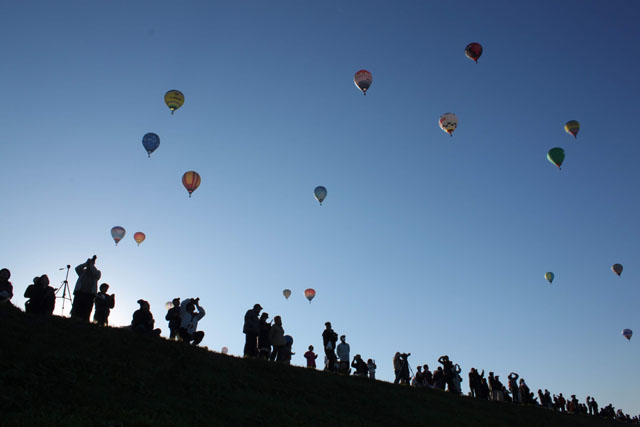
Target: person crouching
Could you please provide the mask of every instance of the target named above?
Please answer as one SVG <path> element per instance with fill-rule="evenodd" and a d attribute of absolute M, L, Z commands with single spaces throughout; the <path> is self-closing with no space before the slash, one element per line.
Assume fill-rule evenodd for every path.
<path fill-rule="evenodd" d="M 199 298 L 191 299 L 193 298 L 187 298 L 181 303 L 180 310 L 181 326 L 179 331 L 179 335 L 182 340 L 195 346 L 196 346 L 203 340 L 205 333 L 202 331 L 197 331 L 197 322 L 205 316 L 205 310 L 199 306 Z M 198 310 L 196 313 L 196 307 Z"/>

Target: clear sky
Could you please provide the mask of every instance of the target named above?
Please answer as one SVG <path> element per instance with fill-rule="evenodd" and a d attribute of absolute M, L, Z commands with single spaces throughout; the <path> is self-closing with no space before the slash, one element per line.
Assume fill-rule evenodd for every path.
<path fill-rule="evenodd" d="M 308 344 L 322 354 L 321 334 L 326 320 L 350 342 L 352 354 L 377 359 L 379 378 L 392 380 L 392 355 L 397 351 L 412 352 L 410 363 L 435 365 L 443 353 L 463 367 L 465 391 L 471 366 L 502 374 L 518 371 L 534 392 L 539 388 L 595 399 L 640 414 L 638 341 L 621 337 L 623 327 L 640 331 L 638 310 L 640 273 L 637 187 L 640 176 L 637 138 L 640 4 L 631 1 L 451 2 L 244 1 L 240 2 L 182 1 L 37 2 L 13 0 L 0 3 L 2 100 L 0 153 L 3 232 L 0 263 L 12 271 L 16 305 L 23 307 L 22 293 L 34 276 L 47 273 L 56 287 L 65 277 L 59 268 L 71 263 L 70 286 L 75 285 L 74 267 L 93 255 L 117 299 L 110 323 L 127 325 L 140 297 L 149 300 L 158 325 L 167 334 L 164 303 L 174 297 L 200 297 L 207 314 L 198 326 L 207 333 L 202 345 L 241 356 L 243 314 L 258 301 L 271 316 L 282 315 L 285 332 L 295 337 L 293 363 L 301 364 Z M 365 98 L 352 83 L 355 71 L 365 68 L 373 73 L 373 85 Z M 186 102 L 172 117 L 162 98 L 170 88 L 183 91 Z M 202 184 L 189 199 L 180 178 L 187 169 L 200 172 Z M 440 114 L 456 112 L 460 125 L 451 138 L 437 126 Z M 561 172 L 545 159 L 548 149 L 563 146 L 567 156 Z M 149 159 L 140 141 L 147 131 L 159 134 L 161 145 Z M 475 40 L 485 47 L 478 65 L 464 56 L 464 47 Z M 564 123 L 575 118 L 582 124 L 577 140 L 564 132 Z M 109 233 L 114 225 L 126 227 L 127 237 L 116 247 Z M 317 184 L 329 189 L 323 207 L 312 196 Z M 133 232 L 144 231 L 148 239 L 138 248 L 133 239 Z M 308 286 L 318 291 L 311 305 L 302 294 Z M 620 279 L 609 269 L 616 262 L 626 267 Z M 542 277 L 549 270 L 557 276 L 551 286 Z M 288 301 L 281 294 L 285 287 L 294 292 Z"/>

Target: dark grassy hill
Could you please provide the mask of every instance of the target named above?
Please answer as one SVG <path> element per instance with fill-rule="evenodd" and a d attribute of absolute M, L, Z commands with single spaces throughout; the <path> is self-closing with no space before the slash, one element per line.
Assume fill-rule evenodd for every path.
<path fill-rule="evenodd" d="M 415 389 L 361 378 L 349 377 L 254 360 L 244 360 L 161 339 L 141 338 L 126 330 L 96 326 L 58 317 L 43 319 L 30 316 L 13 307 L 5 305 L 0 307 L 0 425 L 48 426 L 53 425 L 83 426 L 162 425 L 186 426 L 233 425 L 307 425 L 384 426 L 407 425 L 487 426 L 604 426 L 618 423 L 580 415 L 558 414 L 545 409 L 495 402 L 480 401 L 433 390 Z"/>

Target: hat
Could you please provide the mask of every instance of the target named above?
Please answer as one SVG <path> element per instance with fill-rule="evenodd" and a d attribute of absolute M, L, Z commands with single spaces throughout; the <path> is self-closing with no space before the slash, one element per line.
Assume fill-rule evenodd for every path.
<path fill-rule="evenodd" d="M 259 309 L 262 310 L 262 306 L 261 308 L 260 304 L 255 304 L 253 308 L 255 309 Z"/>

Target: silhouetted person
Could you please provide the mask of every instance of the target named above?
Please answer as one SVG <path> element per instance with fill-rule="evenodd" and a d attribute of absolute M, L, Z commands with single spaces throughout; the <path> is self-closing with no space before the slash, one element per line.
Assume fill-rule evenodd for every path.
<path fill-rule="evenodd" d="M 288 335 L 283 338 L 285 338 L 285 345 L 280 347 L 278 354 L 278 362 L 288 365 L 290 365 L 292 355 L 296 354 L 292 351 L 293 339 L 291 336 Z"/>
<path fill-rule="evenodd" d="M 447 355 L 442 355 L 437 361 L 443 365 L 443 370 L 445 381 L 448 387 L 448 391 L 456 393 L 456 389 L 454 381 L 454 366 Z"/>
<path fill-rule="evenodd" d="M 94 302 L 98 289 L 97 283 L 101 277 L 101 272 L 95 267 L 96 255 L 95 255 L 84 263 L 77 266 L 75 270 L 78 275 L 78 279 L 74 291 L 74 297 L 71 312 L 71 317 L 89 321 Z"/>
<path fill-rule="evenodd" d="M 335 353 L 338 337 L 337 333 L 333 330 L 330 322 L 325 322 L 325 329 L 322 334 L 324 350 L 325 350 L 325 355 L 327 359 L 326 367 L 332 372 L 336 370 L 337 357 Z"/>
<path fill-rule="evenodd" d="M 433 376 L 429 368 L 428 364 L 424 364 L 426 365 L 423 365 L 423 370 L 422 370 L 426 386 L 433 388 Z"/>
<path fill-rule="evenodd" d="M 109 286 L 106 282 L 100 285 L 100 292 L 96 295 L 95 300 L 94 321 L 100 326 L 108 326 L 108 318 L 111 310 L 115 305 L 115 294 L 108 295 L 107 293 Z"/>
<path fill-rule="evenodd" d="M 346 374 L 349 374 L 350 368 L 349 370 L 350 356 L 350 345 L 346 341 L 346 336 L 342 335 L 340 338 L 340 342 L 337 346 L 337 354 L 339 361 L 339 372 Z"/>
<path fill-rule="evenodd" d="M 552 398 L 550 393 L 548 389 L 545 389 L 544 397 L 545 399 L 545 406 L 549 409 L 553 409 L 554 407 Z"/>
<path fill-rule="evenodd" d="M 398 378 L 399 383 L 406 384 L 410 384 L 411 379 L 409 371 L 409 365 L 408 358 L 412 353 L 401 353 L 399 357 L 401 365 L 400 369 L 399 380 Z"/>
<path fill-rule="evenodd" d="M 565 407 L 566 401 L 561 392 L 558 396 L 554 395 L 554 401 L 556 402 L 556 406 L 561 412 L 565 412 Z"/>
<path fill-rule="evenodd" d="M 497 374 L 494 378 L 496 387 L 497 389 L 497 399 L 495 399 L 499 401 L 503 401 L 507 400 L 507 393 L 505 393 L 505 389 L 506 390 L 504 386 L 499 379 L 499 377 Z"/>
<path fill-rule="evenodd" d="M 461 388 L 462 376 L 461 378 L 460 374 L 462 371 L 460 365 L 456 363 L 454 366 L 452 381 L 454 393 L 458 394 L 459 395 L 462 393 Z"/>
<path fill-rule="evenodd" d="M 444 373 L 442 367 L 438 367 L 433 373 L 434 388 L 440 389 L 441 390 L 445 390 L 446 381 Z"/>
<path fill-rule="evenodd" d="M 180 298 L 174 298 L 172 301 L 173 306 L 167 312 L 167 313 L 164 319 L 168 321 L 168 325 L 170 333 L 170 340 L 178 339 L 179 335 L 179 331 L 181 323 L 180 310 L 180 305 L 181 301 Z"/>
<path fill-rule="evenodd" d="M 520 376 L 516 373 L 512 372 L 508 375 L 508 383 L 509 391 L 511 392 L 513 401 L 513 402 L 517 403 L 522 401 L 521 400 L 518 395 L 518 385 L 517 381 L 519 377 Z"/>
<path fill-rule="evenodd" d="M 243 333 L 245 333 L 246 337 L 244 349 L 244 357 L 257 357 L 258 353 L 258 338 L 260 331 L 260 321 L 258 316 L 262 308 L 259 304 L 255 304 L 252 309 L 248 310 L 245 315 L 244 320 Z"/>
<path fill-rule="evenodd" d="M 310 368 L 316 368 L 316 360 L 318 356 L 318 355 L 314 353 L 314 346 L 310 345 L 307 352 L 305 352 L 304 356 L 307 362 L 307 367 Z"/>
<path fill-rule="evenodd" d="M 471 397 L 479 397 L 481 385 L 482 383 L 481 379 L 484 375 L 484 369 L 480 375 L 475 368 L 471 368 L 471 369 L 468 375 L 469 379 L 469 385 L 471 393 Z"/>
<path fill-rule="evenodd" d="M 193 298 L 187 298 L 180 304 L 180 317 L 181 323 L 179 333 L 180 338 L 185 342 L 197 346 L 203 339 L 206 334 L 202 331 L 197 331 L 198 322 L 205 316 L 206 312 L 199 304 L 199 298 L 191 299 Z"/>
<path fill-rule="evenodd" d="M 10 301 L 13 296 L 13 288 L 12 284 L 9 280 L 11 273 L 7 268 L 0 269 L 0 303 L 6 302 Z"/>
<path fill-rule="evenodd" d="M 368 373 L 370 379 L 375 380 L 375 374 L 377 367 L 374 360 L 372 359 L 368 359 L 367 363 Z"/>
<path fill-rule="evenodd" d="M 416 368 L 416 372 L 412 380 L 411 385 L 415 387 L 423 387 L 424 385 L 424 376 L 422 372 L 422 367 L 418 365 Z"/>
<path fill-rule="evenodd" d="M 155 321 L 151 312 L 149 302 L 141 299 L 137 301 L 140 306 L 140 308 L 134 312 L 131 325 L 131 329 L 135 332 L 142 335 L 159 336 L 161 331 L 158 329 L 154 329 Z"/>
<path fill-rule="evenodd" d="M 519 386 L 517 391 L 519 402 L 525 404 L 532 403 L 532 399 L 530 395 L 530 390 L 525 381 L 521 378 L 519 382 Z"/>
<path fill-rule="evenodd" d="M 47 275 L 42 275 L 42 276 L 34 278 L 34 283 L 28 286 L 23 296 L 28 299 L 25 304 L 25 312 L 33 314 L 51 316 L 55 307 L 55 289 L 49 285 L 49 279 Z"/>
<path fill-rule="evenodd" d="M 351 365 L 355 370 L 355 371 L 354 375 L 366 377 L 368 374 L 368 368 L 367 363 L 365 363 L 361 356 L 362 355 L 357 354 L 354 358 L 354 359 Z"/>
<path fill-rule="evenodd" d="M 590 415 L 598 415 L 598 405 L 594 398 L 588 396 L 587 399 L 588 411 Z"/>
<path fill-rule="evenodd" d="M 274 316 L 274 323 L 271 327 L 269 334 L 269 338 L 271 343 L 273 347 L 273 351 L 271 355 L 271 360 L 274 361 L 283 362 L 284 354 L 280 354 L 285 351 L 284 347 L 287 343 L 284 334 L 284 330 L 282 325 L 282 321 L 280 316 Z"/>
<path fill-rule="evenodd" d="M 482 377 L 481 380 L 481 385 L 479 398 L 486 400 L 488 400 L 490 396 L 490 392 L 487 380 L 486 378 Z"/>
<path fill-rule="evenodd" d="M 271 328 L 271 324 L 267 322 L 268 317 L 268 313 L 263 312 L 260 317 L 260 327 L 258 339 L 258 356 L 262 359 L 269 360 L 271 353 L 271 343 L 269 337 L 269 333 Z"/>

